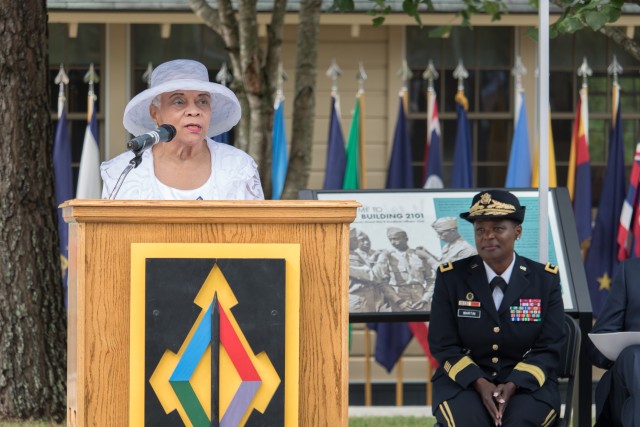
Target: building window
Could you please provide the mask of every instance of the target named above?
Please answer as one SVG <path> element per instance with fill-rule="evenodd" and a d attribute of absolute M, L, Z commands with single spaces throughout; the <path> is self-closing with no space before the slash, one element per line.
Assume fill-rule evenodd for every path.
<path fill-rule="evenodd" d="M 421 186 L 424 150 L 426 135 L 426 82 L 421 78 L 429 60 L 433 61 L 439 74 L 435 87 L 437 94 L 443 146 L 443 169 L 445 186 L 450 183 L 456 125 L 456 117 L 454 100 L 457 83 L 453 77 L 453 71 L 460 58 L 470 73 L 465 83 L 465 93 L 469 100 L 469 117 L 472 131 L 474 168 L 474 184 L 479 187 L 500 187 L 504 185 L 514 127 L 513 94 L 514 81 L 511 72 L 514 62 L 514 28 L 496 27 L 455 28 L 449 38 L 435 39 L 428 37 L 429 28 L 421 29 L 411 26 L 407 31 L 407 60 L 414 74 L 410 87 L 411 97 L 410 111 L 408 116 L 411 132 L 416 186 Z M 594 207 L 598 202 L 607 160 L 609 131 L 611 127 L 611 95 L 612 79 L 606 73 L 615 53 L 625 72 L 619 77 L 626 163 L 628 175 L 636 144 L 640 135 L 640 63 L 622 50 L 620 46 L 599 33 L 583 30 L 571 35 L 564 35 L 550 41 L 550 105 L 559 187 L 566 184 L 571 136 L 576 104 L 582 80 L 576 73 L 585 55 L 594 74 L 589 78 L 589 133 L 592 168 L 592 186 Z M 528 122 L 530 129 L 536 126 L 535 111 L 528 111 Z M 636 28 L 635 39 L 640 42 L 640 31 Z M 536 93 L 526 93 L 529 98 Z"/>
<path fill-rule="evenodd" d="M 65 88 L 66 108 L 69 125 L 69 133 L 72 149 L 72 166 L 73 170 L 74 194 L 76 185 L 85 132 L 87 124 L 88 86 L 83 80 L 92 62 L 98 76 L 103 77 L 101 73 L 101 67 L 103 55 L 102 43 L 104 31 L 103 25 L 93 24 L 79 24 L 76 38 L 68 37 L 68 26 L 64 24 L 49 24 L 49 70 L 50 92 L 50 108 L 54 129 L 58 122 L 57 108 L 59 87 L 54 81 L 62 63 L 69 78 L 69 83 Z M 102 109 L 101 81 L 94 85 L 94 91 L 97 96 L 96 109 L 99 129 L 102 141 L 104 117 L 101 113 Z"/>
<path fill-rule="evenodd" d="M 513 66 L 513 28 L 503 27 L 454 28 L 448 38 L 428 38 L 429 28 L 407 27 L 407 61 L 413 73 L 410 89 L 409 123 L 413 148 L 415 186 L 422 187 L 424 153 L 426 134 L 426 99 L 427 83 L 421 76 L 431 59 L 440 75 L 434 86 L 437 95 L 443 152 L 443 178 L 446 186 L 451 182 L 453 155 L 457 121 L 455 99 L 458 83 L 452 74 L 460 59 L 469 73 L 469 78 L 465 80 L 465 94 L 469 101 L 468 117 L 470 122 L 473 145 L 474 173 L 474 184 L 479 187 L 504 186 L 511 136 L 513 129 L 512 82 L 510 73 Z"/>
<path fill-rule="evenodd" d="M 564 35 L 550 40 L 550 98 L 558 177 L 558 184 L 562 186 L 566 184 L 571 136 L 576 104 L 583 79 L 576 74 L 585 56 L 593 73 L 587 80 L 589 88 L 589 147 L 592 170 L 592 197 L 594 206 L 598 205 L 608 159 L 609 141 L 609 133 L 611 126 L 612 107 L 611 103 L 612 79 L 606 72 L 615 54 L 624 71 L 618 78 L 621 89 L 620 99 L 621 103 L 623 140 L 628 177 L 640 131 L 640 63 L 625 52 L 620 46 L 603 35 L 586 29 L 571 35 Z M 640 43 L 640 32 L 636 29 L 634 39 Z"/>

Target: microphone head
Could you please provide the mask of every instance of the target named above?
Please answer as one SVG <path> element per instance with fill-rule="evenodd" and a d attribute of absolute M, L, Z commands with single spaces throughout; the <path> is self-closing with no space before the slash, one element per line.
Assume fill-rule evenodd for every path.
<path fill-rule="evenodd" d="M 176 133 L 176 129 L 173 125 L 168 124 L 164 124 L 158 128 L 166 131 L 168 135 L 166 141 L 165 139 L 165 143 L 170 141 L 175 137 Z"/>

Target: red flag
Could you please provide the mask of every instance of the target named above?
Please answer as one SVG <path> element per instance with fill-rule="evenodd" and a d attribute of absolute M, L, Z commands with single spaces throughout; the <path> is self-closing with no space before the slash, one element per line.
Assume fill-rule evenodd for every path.
<path fill-rule="evenodd" d="M 414 336 L 422 348 L 432 367 L 434 369 L 438 368 L 438 363 L 431 353 L 428 342 L 428 322 L 409 322 L 408 325 Z"/>

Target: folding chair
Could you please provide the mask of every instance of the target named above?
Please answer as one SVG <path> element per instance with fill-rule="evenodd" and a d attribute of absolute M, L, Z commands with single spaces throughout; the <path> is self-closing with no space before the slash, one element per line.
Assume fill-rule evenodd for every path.
<path fill-rule="evenodd" d="M 557 374 L 559 379 L 567 379 L 567 390 L 565 398 L 565 407 L 564 414 L 556 423 L 556 427 L 565 427 L 569 425 L 572 415 L 572 406 L 575 384 L 575 374 L 577 367 L 581 344 L 581 331 L 577 321 L 567 314 L 565 314 L 564 328 L 566 336 L 566 340 L 562 348 L 560 358 L 560 363 Z"/>

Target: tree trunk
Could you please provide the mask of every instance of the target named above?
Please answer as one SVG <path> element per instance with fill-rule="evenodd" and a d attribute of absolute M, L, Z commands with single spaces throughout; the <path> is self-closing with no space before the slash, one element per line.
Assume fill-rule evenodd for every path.
<path fill-rule="evenodd" d="M 4 160 L 0 175 L 0 263 L 2 270 L 0 277 L 0 419 L 17 418 L 51 418 L 58 421 L 63 420 L 66 412 L 66 321 L 61 280 L 52 159 L 53 143 L 48 102 L 47 15 L 45 0 L 0 0 L 0 116 L 0 157 Z"/>
<path fill-rule="evenodd" d="M 272 99 L 272 96 L 266 96 L 265 91 L 269 86 L 265 81 L 265 73 L 263 69 L 262 53 L 258 38 L 256 0 L 240 0 L 238 4 L 238 15 L 234 12 L 231 0 L 217 0 L 217 15 L 214 13 L 215 9 L 208 4 L 206 0 L 187 0 L 194 13 L 204 20 L 205 24 L 220 34 L 224 41 L 231 60 L 232 70 L 234 78 L 231 87 L 239 98 L 242 108 L 242 117 L 236 129 L 236 146 L 251 155 L 258 165 L 265 195 L 270 194 L 270 160 L 271 132 L 272 125 L 269 120 L 273 117 L 273 107 L 269 108 L 266 99 Z"/>
<path fill-rule="evenodd" d="M 322 0 L 302 0 L 300 6 L 300 21 L 298 29 L 296 75 L 290 158 L 285 186 L 283 194 L 283 199 L 296 199 L 298 190 L 307 187 L 309 178 L 312 155 L 313 134 L 315 111 L 315 93 L 317 70 L 317 43 L 319 32 L 319 23 Z"/>

